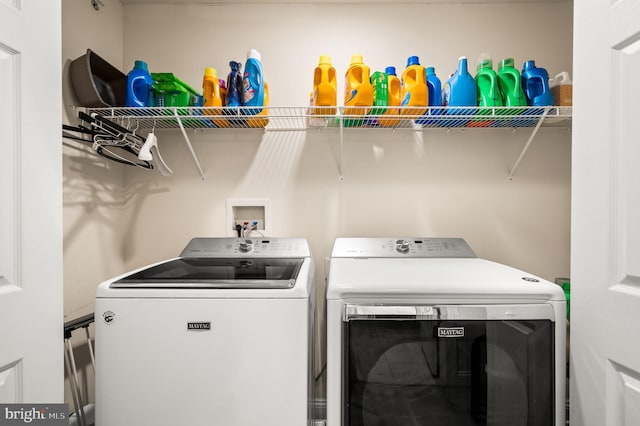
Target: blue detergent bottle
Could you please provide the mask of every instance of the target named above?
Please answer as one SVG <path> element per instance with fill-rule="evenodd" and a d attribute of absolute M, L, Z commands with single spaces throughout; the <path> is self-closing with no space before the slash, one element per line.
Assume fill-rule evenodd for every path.
<path fill-rule="evenodd" d="M 454 74 L 449 78 L 444 88 L 444 105 L 449 107 L 458 106 L 468 107 L 477 105 L 477 87 L 474 79 L 468 71 L 467 58 L 463 56 L 459 59 L 458 68 Z"/>
<path fill-rule="evenodd" d="M 527 105 L 532 106 L 550 106 L 554 104 L 554 99 L 549 87 L 549 76 L 546 69 L 536 66 L 534 60 L 529 60 L 524 63 L 522 73 L 522 84 L 527 100 Z"/>
<path fill-rule="evenodd" d="M 463 56 L 459 59 L 457 71 L 449 78 L 443 89 L 444 93 L 443 100 L 447 115 L 474 115 L 476 108 L 469 108 L 477 105 L 477 88 L 475 80 L 468 71 L 467 58 Z M 446 126 L 462 126 L 466 125 L 468 121 L 447 120 Z M 456 107 L 466 107 L 464 108 L 454 108 Z"/>
<path fill-rule="evenodd" d="M 134 68 L 127 74 L 127 84 L 126 99 L 125 103 L 126 107 L 151 107 L 155 106 L 155 93 L 153 87 L 154 82 L 148 69 L 148 66 L 146 62 L 137 59 L 134 64 Z"/>
<path fill-rule="evenodd" d="M 242 85 L 242 91 L 243 95 L 242 99 L 244 107 L 256 107 L 243 110 L 244 114 L 251 115 L 259 114 L 263 110 L 264 102 L 265 90 L 261 60 L 261 55 L 257 50 L 251 49 L 247 54 L 247 59 L 243 76 Z"/>
<path fill-rule="evenodd" d="M 428 90 L 429 109 L 425 117 L 429 115 L 442 115 L 444 110 L 443 105 L 442 83 L 438 76 L 436 75 L 434 67 L 426 67 L 426 79 Z M 426 118 L 422 118 L 416 121 L 417 124 L 428 125 L 438 124 L 436 120 L 431 120 Z"/>
<path fill-rule="evenodd" d="M 436 75 L 434 67 L 426 67 L 426 77 L 429 93 L 429 106 L 435 108 L 431 110 L 433 114 L 441 114 L 441 110 L 434 107 L 442 107 L 443 105 L 442 86 L 441 81 Z M 438 109 L 440 112 L 438 113 L 434 109 Z"/>

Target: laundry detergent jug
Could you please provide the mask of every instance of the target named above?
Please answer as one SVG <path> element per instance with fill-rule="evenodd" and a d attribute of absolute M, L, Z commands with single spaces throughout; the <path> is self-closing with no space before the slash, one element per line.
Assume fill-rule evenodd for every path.
<path fill-rule="evenodd" d="M 269 94 L 269 89 L 268 82 L 264 81 L 264 107 L 260 112 L 249 118 L 247 118 L 247 123 L 248 127 L 257 128 L 264 128 L 268 125 L 269 121 L 268 114 Z"/>
<path fill-rule="evenodd" d="M 388 108 L 388 75 L 384 72 L 376 71 L 371 76 L 371 83 L 373 90 L 373 104 L 374 108 L 371 109 L 371 115 L 380 115 L 386 112 Z"/>
<path fill-rule="evenodd" d="M 312 111 L 313 114 L 322 115 L 333 115 L 336 113 L 337 97 L 337 90 L 336 69 L 332 66 L 330 56 L 321 54 L 318 66 L 314 69 L 314 81 L 313 100 L 312 105 L 315 107 Z"/>
<path fill-rule="evenodd" d="M 477 66 L 477 73 L 475 78 L 477 89 L 477 102 L 478 106 L 488 108 L 479 108 L 476 117 L 469 124 L 470 127 L 487 127 L 493 124 L 494 120 L 491 118 L 495 114 L 500 114 L 503 112 L 490 107 L 501 107 L 503 103 L 498 84 L 498 78 L 496 73 L 493 69 L 493 63 L 491 59 L 486 58 L 480 60 Z"/>
<path fill-rule="evenodd" d="M 385 72 L 387 81 L 387 105 L 388 107 L 383 114 L 385 117 L 389 116 L 390 117 L 399 115 L 399 108 L 401 105 L 401 82 L 396 73 L 396 67 L 390 66 L 385 68 Z M 383 127 L 392 127 L 397 125 L 401 120 L 391 118 L 379 118 L 378 121 L 379 125 Z"/>
<path fill-rule="evenodd" d="M 370 81 L 370 68 L 363 63 L 363 58 L 361 54 L 354 54 L 351 59 L 351 63 L 345 75 L 344 114 L 347 116 L 358 116 L 360 119 L 350 120 L 345 120 L 345 125 L 352 127 L 364 124 L 363 118 L 373 104 L 373 88 Z"/>
<path fill-rule="evenodd" d="M 146 62 L 137 59 L 134 64 L 134 68 L 127 74 L 127 88 L 125 105 L 128 107 L 151 107 L 155 106 L 155 101 L 154 82 L 150 73 Z"/>
<path fill-rule="evenodd" d="M 522 84 L 527 100 L 527 105 L 532 106 L 548 106 L 553 105 L 554 100 L 549 87 L 549 76 L 546 69 L 536 66 L 534 60 L 529 60 L 524 63 L 522 73 Z"/>
<path fill-rule="evenodd" d="M 443 105 L 442 84 L 438 76 L 436 75 L 434 67 L 426 67 L 426 78 L 428 93 L 429 108 L 425 115 L 415 122 L 418 124 L 429 126 L 434 126 L 438 124 L 438 119 L 428 118 L 430 116 L 437 116 L 442 115 L 444 110 Z"/>
<path fill-rule="evenodd" d="M 242 103 L 244 107 L 254 107 L 243 109 L 244 114 L 251 115 L 260 114 L 264 105 L 264 83 L 260 52 L 252 48 L 247 54 L 247 60 L 245 66 L 242 83 L 242 94 L 243 92 Z"/>
<path fill-rule="evenodd" d="M 520 73 L 514 66 L 514 58 L 505 58 L 500 63 L 498 73 L 498 83 L 500 91 L 503 97 L 503 102 L 505 107 L 516 107 L 506 109 L 504 114 L 513 115 L 520 114 L 525 108 L 519 108 L 527 105 L 526 97 L 522 87 L 522 83 Z"/>
<path fill-rule="evenodd" d="M 443 101 L 447 115 L 464 116 L 475 114 L 477 102 L 477 89 L 475 80 L 468 71 L 467 58 L 463 55 L 458 62 L 458 68 L 445 84 L 443 91 Z M 448 120 L 443 124 L 446 126 L 464 126 L 469 121 L 462 118 L 454 120 Z"/>
<path fill-rule="evenodd" d="M 419 62 L 418 56 L 410 56 L 407 62 L 407 66 L 403 72 L 402 77 L 402 114 L 405 115 L 419 116 L 425 113 L 429 104 L 427 83 L 426 78 L 426 70 Z M 410 108 L 412 107 L 422 107 L 420 108 Z"/>
<path fill-rule="evenodd" d="M 220 80 L 218 79 L 217 70 L 213 68 L 208 67 L 204 69 L 203 86 L 203 115 L 220 116 L 223 114 L 222 109 L 223 103 L 222 90 L 220 86 Z M 218 127 L 228 127 L 229 125 L 228 120 L 218 117 L 211 120 Z"/>

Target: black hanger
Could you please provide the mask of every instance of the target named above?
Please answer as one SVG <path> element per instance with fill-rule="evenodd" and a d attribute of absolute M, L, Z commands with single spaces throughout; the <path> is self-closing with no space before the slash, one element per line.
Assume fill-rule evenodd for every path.
<path fill-rule="evenodd" d="M 113 136 L 114 140 L 116 139 L 120 140 L 124 134 L 140 143 L 140 147 L 146 140 L 123 127 L 103 117 L 96 114 L 91 116 L 85 113 L 80 111 L 79 118 L 84 122 L 90 123 L 92 127 L 88 128 L 83 125 L 78 126 L 62 125 L 62 136 L 65 138 L 87 143 L 94 145 L 94 138 L 98 135 L 106 137 L 104 132 Z M 119 163 L 143 168 L 151 170 L 153 166 L 149 161 L 143 160 L 138 160 L 138 151 L 129 145 L 118 145 L 114 144 L 107 148 L 102 145 L 95 146 L 95 150 L 98 155 L 108 159 Z M 134 156 L 136 161 L 121 157 L 111 151 L 113 149 L 120 149 Z M 74 135 L 69 132 L 78 133 L 81 135 L 89 135 L 89 138 Z M 96 130 L 98 128 L 104 131 L 103 133 Z"/>
<path fill-rule="evenodd" d="M 128 129 L 117 124 L 102 116 L 95 114 L 89 115 L 79 110 L 79 117 L 82 121 L 90 123 L 97 127 L 101 128 L 110 133 L 116 135 L 121 135 L 126 134 L 138 140 L 142 145 L 145 141 L 145 139 L 138 135 L 132 132 Z"/>

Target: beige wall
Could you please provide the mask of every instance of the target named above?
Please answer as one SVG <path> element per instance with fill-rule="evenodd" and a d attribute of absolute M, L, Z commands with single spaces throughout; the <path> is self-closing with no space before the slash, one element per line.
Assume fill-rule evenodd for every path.
<path fill-rule="evenodd" d="M 65 314 L 70 315 L 77 311 L 92 310 L 96 283 L 121 272 L 123 268 L 122 237 L 126 224 L 121 223 L 123 213 L 126 209 L 127 192 L 124 183 L 124 167 L 97 156 L 83 143 L 65 140 L 63 153 L 64 179 L 64 252 Z M 64 123 L 78 124 L 75 93 L 68 72 L 71 61 L 85 54 L 88 47 L 116 67 L 122 69 L 123 41 L 123 6 L 116 0 L 103 0 L 106 6 L 96 13 L 88 2 L 79 2 L 75 0 L 63 0 L 63 30 L 62 41 Z"/>
<path fill-rule="evenodd" d="M 433 129 L 422 132 L 355 130 L 344 133 L 344 182 L 337 181 L 338 132 L 279 132 L 213 130 L 190 135 L 208 178 L 201 183 L 177 131 L 158 132 L 160 147 L 175 176 L 171 178 L 128 168 L 126 181 L 145 190 L 137 198 L 127 234 L 125 260 L 127 269 L 176 254 L 191 236 L 226 236 L 226 198 L 270 198 L 272 207 L 273 235 L 308 237 L 317 260 L 329 255 L 334 237 L 350 235 L 459 236 L 466 238 L 480 256 L 513 265 L 549 279 L 569 274 L 570 133 L 562 129 L 542 129 L 512 182 L 505 177 L 532 130 L 451 130 Z M 339 76 L 345 73 L 351 53 L 361 52 L 373 71 L 394 64 L 401 72 L 409 55 L 419 55 L 423 65 L 434 66 L 441 79 L 454 70 L 459 56 L 467 55 L 473 68 L 480 53 L 489 52 L 495 61 L 513 55 L 518 65 L 532 57 L 552 75 L 564 70 L 571 72 L 572 42 L 572 8 L 570 3 L 450 5 L 354 5 L 150 6 L 125 6 L 125 67 L 130 67 L 135 59 L 145 59 L 153 72 L 172 72 L 193 87 L 200 89 L 204 66 L 216 66 L 225 77 L 230 59 L 245 61 L 246 50 L 256 48 L 261 52 L 272 105 L 304 106 L 308 101 L 314 67 L 320 54 L 330 54 Z M 318 272 L 324 272 L 323 263 L 318 262 Z M 339 79 L 340 94 L 344 83 Z"/>

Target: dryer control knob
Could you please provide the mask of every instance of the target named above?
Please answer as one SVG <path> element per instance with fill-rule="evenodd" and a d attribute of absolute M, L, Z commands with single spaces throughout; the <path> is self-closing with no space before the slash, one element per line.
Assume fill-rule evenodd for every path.
<path fill-rule="evenodd" d="M 253 249 L 253 245 L 251 240 L 247 239 L 246 240 L 242 240 L 239 245 L 239 250 L 242 252 L 249 252 Z"/>
<path fill-rule="evenodd" d="M 405 240 L 397 240 L 396 243 L 395 248 L 397 252 L 404 254 L 408 253 L 410 248 L 409 245 L 409 241 Z"/>

